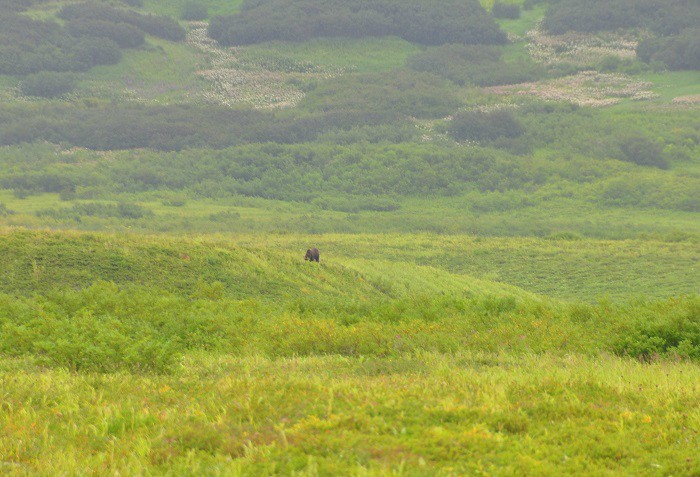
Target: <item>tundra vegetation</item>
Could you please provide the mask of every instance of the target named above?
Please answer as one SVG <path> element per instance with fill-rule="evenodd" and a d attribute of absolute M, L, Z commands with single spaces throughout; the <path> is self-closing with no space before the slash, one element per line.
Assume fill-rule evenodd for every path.
<path fill-rule="evenodd" d="M 698 269 L 700 258 L 700 76 L 697 59 L 698 3 L 682 0 L 590 0 L 428 1 L 146 0 L 82 1 L 0 0 L 0 363 L 0 474 L 347 475 L 579 474 L 692 475 L 700 473 L 700 311 Z M 304 262 L 304 252 L 316 246 L 324 257 L 320 264 Z"/>

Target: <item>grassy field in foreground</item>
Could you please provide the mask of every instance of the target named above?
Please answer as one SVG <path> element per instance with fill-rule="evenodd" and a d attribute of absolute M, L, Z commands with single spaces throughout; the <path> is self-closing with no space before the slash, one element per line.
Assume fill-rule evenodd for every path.
<path fill-rule="evenodd" d="M 467 246 L 485 245 L 496 255 L 513 244 L 506 240 L 427 236 L 254 236 L 178 237 L 6 230 L 0 236 L 0 252 L 7 260 L 0 273 L 0 473 L 7 475 L 87 474 L 244 475 L 364 475 L 565 474 L 692 475 L 700 471 L 696 455 L 700 422 L 700 303 L 696 295 L 659 300 L 639 298 L 623 303 L 565 302 L 465 274 L 416 263 L 437 257 L 435 239 L 454 258 Z M 529 241 L 530 250 L 570 252 L 577 249 L 636 255 L 634 244 L 557 242 Z M 302 251 L 312 239 L 324 250 L 320 264 L 303 262 Z M 676 246 L 692 256 L 691 244 L 643 244 L 653 250 Z M 378 245 L 371 253 L 359 254 L 370 242 Z"/>
<path fill-rule="evenodd" d="M 452 356 L 433 354 L 396 358 L 352 358 L 333 356 L 275 359 L 257 357 L 193 356 L 184 360 L 173 375 L 81 374 L 36 368 L 15 360 L 0 360 L 3 405 L 0 414 L 0 471 L 5 475 L 85 474 L 250 475 L 559 475 L 694 475 L 700 472 L 697 454 L 700 400 L 700 370 L 697 365 L 670 362 L 651 365 L 609 357 L 523 355 L 466 351 Z"/>

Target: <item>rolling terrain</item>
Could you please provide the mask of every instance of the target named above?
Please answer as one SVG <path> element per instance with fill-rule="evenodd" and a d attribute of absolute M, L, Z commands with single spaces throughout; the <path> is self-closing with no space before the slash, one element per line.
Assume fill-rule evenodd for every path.
<path fill-rule="evenodd" d="M 0 345 L 0 475 L 694 475 L 700 473 L 700 266 L 700 66 L 695 55 L 699 9 L 684 0 L 622 0 L 606 15 L 596 15 L 606 2 L 552 1 L 337 2 L 269 0 L 0 0 Z M 308 247 L 320 248 L 320 264 L 302 260 Z"/>

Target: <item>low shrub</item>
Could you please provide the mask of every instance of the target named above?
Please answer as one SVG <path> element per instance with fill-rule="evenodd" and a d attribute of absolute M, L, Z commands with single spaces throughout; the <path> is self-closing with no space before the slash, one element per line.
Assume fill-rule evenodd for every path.
<path fill-rule="evenodd" d="M 515 4 L 508 4 L 496 1 L 492 8 L 492 13 L 495 18 L 508 19 L 516 19 L 520 18 L 521 13 L 519 5 Z"/>
<path fill-rule="evenodd" d="M 75 87 L 75 76 L 69 73 L 49 72 L 41 72 L 27 76 L 20 84 L 20 90 L 24 95 L 48 98 L 52 98 L 64 95 L 73 91 Z"/>

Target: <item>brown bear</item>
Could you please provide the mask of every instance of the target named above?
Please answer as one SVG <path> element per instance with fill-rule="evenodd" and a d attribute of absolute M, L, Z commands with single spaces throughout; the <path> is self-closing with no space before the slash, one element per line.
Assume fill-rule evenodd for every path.
<path fill-rule="evenodd" d="M 312 249 L 308 249 L 305 255 L 304 260 L 307 261 L 314 261 L 319 262 L 319 250 L 316 248 L 310 248 Z"/>

